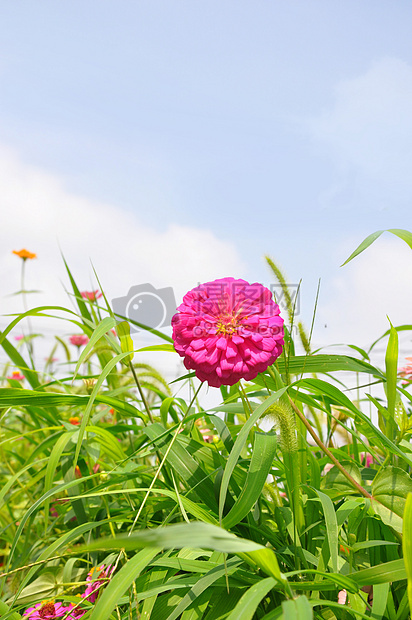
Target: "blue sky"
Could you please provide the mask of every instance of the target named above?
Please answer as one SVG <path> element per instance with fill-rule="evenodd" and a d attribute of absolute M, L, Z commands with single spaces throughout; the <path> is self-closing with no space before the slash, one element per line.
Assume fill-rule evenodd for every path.
<path fill-rule="evenodd" d="M 56 179 L 67 195 L 81 197 L 84 203 L 113 205 L 120 217 L 164 236 L 174 224 L 209 233 L 238 254 L 238 276 L 271 281 L 261 257 L 267 252 L 285 268 L 292 282 L 303 277 L 308 319 L 318 277 L 323 277 L 325 305 L 339 296 L 340 264 L 366 235 L 380 228 L 411 228 L 412 170 L 412 4 L 408 1 L 310 1 L 179 0 L 115 1 L 22 0 L 0 4 L 0 145 L 20 162 L 21 170 L 37 170 Z M 13 231 L 13 243 L 29 247 L 30 238 L 17 220 L 3 215 Z M 173 284 L 173 255 L 169 271 L 159 275 L 159 285 Z M 386 241 L 380 248 L 390 253 L 401 242 Z M 136 245 L 143 243 L 136 225 Z M 7 196 L 13 191 L 5 175 Z M 191 262 L 196 243 L 185 258 Z M 403 264 L 411 258 L 400 250 Z M 41 210 L 36 227 L 42 228 Z M 145 279 L 136 265 L 139 280 Z"/>

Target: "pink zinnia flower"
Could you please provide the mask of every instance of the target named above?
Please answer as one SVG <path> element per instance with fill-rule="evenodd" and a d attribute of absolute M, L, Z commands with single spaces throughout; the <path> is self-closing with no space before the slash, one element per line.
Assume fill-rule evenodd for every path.
<path fill-rule="evenodd" d="M 102 293 L 98 290 L 94 290 L 96 291 L 85 291 L 81 292 L 81 296 L 84 298 L 88 299 L 88 300 L 93 302 L 102 297 Z"/>
<path fill-rule="evenodd" d="M 69 610 L 70 612 L 70 607 L 65 607 L 60 603 L 56 603 L 52 600 L 50 601 L 44 601 L 26 610 L 23 615 L 31 620 L 52 620 L 64 616 Z"/>
<path fill-rule="evenodd" d="M 69 337 L 69 340 L 71 344 L 77 347 L 80 347 L 85 345 L 89 342 L 89 338 L 86 335 L 82 334 L 76 334 L 78 335 L 73 335 Z"/>
<path fill-rule="evenodd" d="M 194 369 L 197 377 L 202 381 L 207 381 L 210 386 L 233 385 L 241 379 L 252 380 L 276 360 L 281 353 L 284 342 L 283 320 L 279 315 L 279 307 L 273 300 L 271 292 L 259 283 L 251 284 L 242 279 L 224 278 L 200 285 L 187 293 L 172 320 L 174 346 L 179 355 L 184 358 L 184 364 L 187 369 Z"/>
<path fill-rule="evenodd" d="M 8 376 L 7 379 L 12 380 L 23 381 L 25 377 L 24 376 L 20 371 L 13 371 L 11 376 Z"/>
<path fill-rule="evenodd" d="M 82 597 L 87 599 L 89 602 L 94 603 L 97 599 L 99 592 L 98 592 L 101 587 L 106 584 L 108 579 L 114 571 L 114 566 L 109 565 L 105 570 L 105 565 L 102 565 L 98 567 L 93 567 L 89 572 L 87 576 L 86 581 L 91 582 L 82 595 Z M 97 577 L 94 578 L 93 575 L 96 570 L 98 572 Z"/>

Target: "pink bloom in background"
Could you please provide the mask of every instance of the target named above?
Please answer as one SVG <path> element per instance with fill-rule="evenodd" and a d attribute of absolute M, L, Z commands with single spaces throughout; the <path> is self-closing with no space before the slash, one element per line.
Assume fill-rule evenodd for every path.
<path fill-rule="evenodd" d="M 89 602 L 94 603 L 97 599 L 99 592 L 99 590 L 102 586 L 107 584 L 107 580 L 111 575 L 114 570 L 114 566 L 109 565 L 105 570 L 105 565 L 102 565 L 98 567 L 93 567 L 89 572 L 86 579 L 87 582 L 91 582 L 82 595 L 82 597 L 87 599 Z M 94 579 L 93 575 L 97 570 L 97 575 Z"/>
<path fill-rule="evenodd" d="M 98 290 L 94 290 L 96 291 L 85 291 L 81 292 L 81 296 L 86 299 L 93 302 L 102 297 L 102 293 Z"/>
<path fill-rule="evenodd" d="M 368 453 L 363 452 L 359 454 L 359 455 L 361 462 L 365 464 L 363 465 L 367 468 L 369 468 L 373 463 L 373 456 Z"/>
<path fill-rule="evenodd" d="M 54 603 L 54 601 L 44 601 L 38 604 L 33 607 L 28 608 L 23 615 L 31 620 L 52 620 L 64 616 L 69 610 L 70 612 L 71 607 L 65 607 L 60 603 Z"/>
<path fill-rule="evenodd" d="M 71 603 L 70 602 L 69 608 L 68 608 L 71 612 L 67 619 L 68 620 L 76 620 L 83 617 L 82 616 L 86 613 L 86 610 L 76 606 Z"/>
<path fill-rule="evenodd" d="M 60 515 L 59 514 L 56 508 L 57 503 L 53 503 L 50 507 L 49 512 L 50 512 L 50 516 L 54 517 L 52 518 L 56 518 Z"/>
<path fill-rule="evenodd" d="M 18 335 L 13 338 L 17 341 L 18 341 L 22 340 L 24 337 L 24 335 Z"/>
<path fill-rule="evenodd" d="M 338 604 L 343 605 L 345 605 L 347 597 L 347 591 L 345 590 L 340 590 L 338 594 Z"/>
<path fill-rule="evenodd" d="M 20 371 L 13 371 L 11 376 L 8 376 L 7 379 L 12 380 L 23 381 L 25 377 L 24 376 Z"/>
<path fill-rule="evenodd" d="M 78 335 L 73 335 L 69 337 L 69 340 L 72 345 L 79 347 L 86 345 L 89 341 L 89 339 L 86 335 L 82 334 L 76 334 Z"/>
<path fill-rule="evenodd" d="M 402 383 L 402 385 L 407 385 L 412 382 L 412 357 L 406 357 L 405 359 L 409 362 L 407 365 L 399 369 L 398 368 L 398 372 L 399 376 L 405 379 Z"/>
<path fill-rule="evenodd" d="M 174 346 L 179 355 L 184 358 L 184 364 L 187 369 L 194 370 L 197 377 L 202 381 L 207 381 L 210 386 L 233 385 L 241 379 L 252 380 L 276 360 L 282 352 L 284 341 L 283 319 L 279 315 L 279 307 L 273 300 L 270 290 L 258 283 L 250 284 L 243 279 L 224 278 L 200 285 L 187 293 L 172 320 Z"/>

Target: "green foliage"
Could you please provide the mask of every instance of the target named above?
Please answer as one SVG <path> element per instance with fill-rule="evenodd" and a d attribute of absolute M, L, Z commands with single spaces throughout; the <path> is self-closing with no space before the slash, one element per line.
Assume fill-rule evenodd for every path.
<path fill-rule="evenodd" d="M 398 375 L 398 333 L 412 326 L 392 326 L 383 337 L 389 338 L 383 368 L 374 366 L 369 357 L 379 337 L 368 351 L 351 344 L 351 355 L 311 353 L 310 338 L 300 324 L 299 332 L 305 355 L 297 355 L 291 331 L 284 355 L 253 382 L 222 388 L 222 403 L 208 411 L 191 373 L 182 372 L 178 382 L 170 383 L 153 367 L 144 363 L 144 351 L 168 352 L 174 368 L 177 360 L 169 337 L 151 330 L 161 343 L 135 351 L 127 323 L 116 323 L 109 305 L 83 299 L 67 265 L 76 311 L 56 306 L 34 308 L 16 317 L 0 336 L 0 343 L 8 358 L 0 385 L 1 454 L 0 469 L 0 618 L 18 620 L 29 607 L 47 598 L 81 607 L 91 620 L 179 620 L 294 620 L 365 618 L 407 620 L 411 596 L 412 398 Z M 58 336 L 50 356 L 59 348 L 72 370 L 65 375 L 32 365 L 35 340 L 30 333 L 16 348 L 10 342 L 10 331 L 22 321 L 34 317 L 58 317 L 88 336 L 88 344 L 74 356 L 67 342 Z M 268 264 L 281 285 L 292 325 L 294 316 L 292 296 L 278 267 L 268 258 Z M 365 250 L 383 231 L 366 239 L 348 260 Z M 11 364 L 25 376 L 24 382 L 7 378 Z M 96 583 L 95 600 L 79 597 L 91 583 Z M 412 238 L 407 231 L 390 231 L 408 243 Z M 361 382 L 366 386 L 353 397 L 349 387 Z M 371 377 L 383 397 L 371 394 Z"/>

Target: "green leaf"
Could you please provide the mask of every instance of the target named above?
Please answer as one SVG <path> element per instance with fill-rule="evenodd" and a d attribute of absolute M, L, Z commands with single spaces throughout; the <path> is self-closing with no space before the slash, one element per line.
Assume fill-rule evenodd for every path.
<path fill-rule="evenodd" d="M 350 575 L 351 580 L 361 587 L 365 585 L 373 585 L 383 583 L 394 582 L 407 579 L 407 575 L 403 558 L 381 564 L 377 566 L 352 573 Z"/>
<path fill-rule="evenodd" d="M 0 600 L 0 608 L 1 618 L 6 618 L 5 614 L 9 613 L 8 614 L 7 616 L 8 620 L 21 620 L 22 616 L 16 612 L 10 612 L 10 608 L 7 604 Z"/>
<path fill-rule="evenodd" d="M 398 532 L 402 532 L 402 519 L 408 493 L 412 492 L 412 479 L 405 471 L 399 468 L 389 466 L 380 470 L 373 480 L 372 487 L 373 501 L 372 502 L 374 510 L 379 514 L 384 522 L 392 527 Z"/>
<path fill-rule="evenodd" d="M 321 482 L 323 488 L 341 492 L 350 493 L 357 492 L 353 486 L 338 468 L 334 465 L 327 473 Z M 341 464 L 345 469 L 355 480 L 358 484 L 362 485 L 362 477 L 358 466 L 352 461 L 342 461 Z"/>
<path fill-rule="evenodd" d="M 133 341 L 130 335 L 130 326 L 127 321 L 123 321 L 116 324 L 116 331 L 120 340 L 121 350 L 123 353 L 130 352 L 130 355 L 124 358 L 123 362 L 126 366 L 132 362 L 134 355 L 133 350 L 134 348 Z"/>
<path fill-rule="evenodd" d="M 53 406 L 68 406 L 73 405 L 86 407 L 90 401 L 89 395 L 64 394 L 60 394 L 49 392 L 42 392 L 13 388 L 0 388 L 0 407 L 38 406 L 47 408 Z M 107 404 L 128 415 L 146 420 L 146 416 L 133 406 L 125 402 L 103 394 L 97 394 L 94 399 L 95 402 Z"/>
<path fill-rule="evenodd" d="M 393 442 L 382 433 L 365 414 L 352 403 L 349 398 L 333 385 L 318 379 L 302 379 L 295 384 L 299 389 L 303 388 L 307 388 L 313 393 L 328 397 L 337 404 L 345 407 L 355 420 L 361 420 L 370 430 L 376 439 L 378 439 L 382 446 L 386 447 L 391 452 L 399 456 L 411 466 L 412 460 L 409 455 L 404 452 Z"/>
<path fill-rule="evenodd" d="M 252 456 L 245 484 L 240 494 L 231 510 L 222 520 L 223 527 L 230 529 L 245 517 L 253 507 L 260 496 L 268 475 L 271 469 L 275 455 L 277 439 L 275 433 L 255 433 L 254 438 L 254 444 Z"/>
<path fill-rule="evenodd" d="M 336 515 L 332 501 L 327 495 L 318 490 L 314 489 L 313 490 L 318 496 L 321 502 L 324 513 L 330 554 L 333 572 L 338 573 L 338 528 Z"/>
<path fill-rule="evenodd" d="M 112 358 L 105 366 L 101 372 L 97 381 L 93 388 L 92 393 L 91 393 L 79 428 L 77 441 L 73 463 L 73 470 L 76 467 L 85 431 L 89 421 L 92 407 L 97 396 L 101 386 L 108 375 L 118 362 L 122 361 L 127 355 L 127 353 L 123 353 Z"/>
<path fill-rule="evenodd" d="M 282 602 L 283 616 L 284 620 L 313 620 L 313 611 L 311 606 L 306 596 L 302 595 L 295 599 Z"/>
<path fill-rule="evenodd" d="M 386 427 L 388 436 L 392 441 L 395 435 L 396 427 L 394 419 L 395 415 L 395 408 L 397 388 L 397 377 L 398 355 L 398 334 L 390 322 L 390 334 L 385 357 L 387 385 L 386 384 L 387 398 L 388 422 Z"/>
<path fill-rule="evenodd" d="M 374 620 L 382 620 L 383 616 L 384 616 L 388 601 L 389 583 L 384 583 L 382 584 L 375 584 L 373 588 L 373 603 L 371 617 Z"/>
<path fill-rule="evenodd" d="M 180 523 L 149 530 L 145 530 L 129 535 L 120 535 L 115 538 L 108 538 L 97 540 L 84 547 L 83 550 L 116 549 L 134 550 L 138 548 L 151 547 L 167 548 L 167 549 L 188 547 L 210 549 L 224 553 L 231 553 L 236 554 L 261 568 L 284 586 L 286 582 L 280 572 L 275 553 L 270 549 L 250 540 L 238 537 L 217 526 L 200 522 L 192 522 L 190 523 Z"/>
<path fill-rule="evenodd" d="M 143 549 L 126 563 L 121 569 L 112 579 L 108 585 L 103 591 L 102 595 L 97 602 L 90 616 L 90 620 L 107 620 L 118 603 L 119 599 L 129 588 L 140 573 L 161 550 L 154 548 L 150 549 Z"/>
<path fill-rule="evenodd" d="M 47 493 L 52 487 L 55 472 L 63 452 L 67 444 L 73 436 L 73 432 L 68 432 L 61 435 L 57 440 L 53 448 L 47 465 L 44 483 L 44 493 Z M 44 531 L 47 532 L 49 513 L 50 498 L 46 498 L 44 506 L 45 515 L 44 520 Z"/>
<path fill-rule="evenodd" d="M 320 355 L 298 356 L 290 356 L 287 361 L 288 373 L 298 375 L 304 373 L 312 374 L 315 373 L 326 373 L 340 371 L 346 371 L 364 373 L 383 378 L 382 372 L 378 369 L 368 363 L 350 356 L 340 355 L 334 355 L 318 354 Z M 285 373 L 286 367 L 284 359 L 277 359 L 277 365 L 280 373 Z M 259 376 L 254 381 L 263 384 L 263 382 Z"/>
<path fill-rule="evenodd" d="M 233 610 L 228 617 L 227 620 L 239 620 L 240 618 L 243 620 L 252 620 L 256 610 L 261 601 L 276 584 L 276 582 L 273 578 L 268 577 L 250 587 L 243 595 Z"/>
<path fill-rule="evenodd" d="M 219 521 L 222 522 L 224 508 L 229 482 L 232 474 L 236 466 L 237 462 L 242 450 L 248 439 L 249 432 L 257 421 L 269 407 L 279 399 L 285 392 L 287 388 L 282 388 L 273 394 L 258 407 L 243 426 L 237 437 L 233 448 L 228 458 L 222 479 L 219 497 Z"/>
<path fill-rule="evenodd" d="M 36 372 L 30 369 L 27 363 L 20 354 L 17 350 L 9 341 L 4 335 L 4 333 L 0 332 L 0 342 L 6 354 L 16 367 L 19 368 L 27 380 L 33 388 L 40 388 L 40 383 Z"/>
<path fill-rule="evenodd" d="M 409 492 L 405 503 L 403 523 L 403 539 L 402 544 L 405 566 L 408 582 L 407 589 L 410 609 L 412 609 L 412 493 Z"/>
<path fill-rule="evenodd" d="M 167 456 L 167 463 L 174 469 L 185 484 L 188 490 L 196 494 L 199 500 L 205 503 L 211 510 L 216 511 L 217 507 L 213 484 L 208 474 L 190 454 L 182 444 L 181 438 L 178 436 L 175 441 Z M 171 441 L 173 440 L 167 430 L 160 423 L 154 423 L 143 429 L 145 434 L 154 441 L 162 456 L 165 454 Z"/>
<path fill-rule="evenodd" d="M 378 238 L 379 238 L 384 231 L 385 230 L 381 230 L 371 234 L 366 238 L 362 242 L 356 249 L 349 257 L 341 266 L 344 266 L 366 249 Z"/>
<path fill-rule="evenodd" d="M 183 598 L 178 605 L 168 617 L 167 620 L 176 620 L 200 595 L 218 579 L 225 575 L 229 575 L 236 571 L 242 562 L 236 558 L 232 558 L 226 563 L 214 567 L 210 570 L 201 578 L 197 582 Z M 276 583 L 273 579 L 274 584 Z"/>
<path fill-rule="evenodd" d="M 412 250 L 412 233 L 406 230 L 402 229 L 387 229 L 385 230 L 381 230 L 371 234 L 367 237 L 341 266 L 345 265 L 350 261 L 357 256 L 373 243 L 376 239 L 380 237 L 383 232 L 389 232 L 397 236 L 401 239 L 405 241 L 409 246 Z"/>

